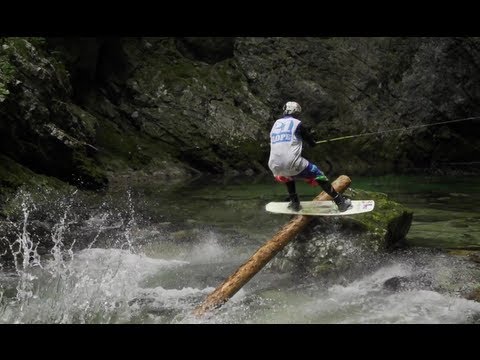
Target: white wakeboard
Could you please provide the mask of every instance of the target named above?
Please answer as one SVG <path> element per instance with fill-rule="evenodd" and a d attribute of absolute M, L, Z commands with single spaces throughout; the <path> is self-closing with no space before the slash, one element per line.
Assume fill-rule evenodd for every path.
<path fill-rule="evenodd" d="M 289 202 L 271 202 L 267 204 L 265 208 L 267 212 L 286 214 L 306 215 L 315 216 L 341 216 L 358 214 L 373 211 L 375 204 L 374 200 L 351 200 L 352 206 L 347 210 L 343 212 L 339 211 L 337 206 L 333 201 L 327 200 L 329 201 L 301 201 L 300 203 L 302 208 L 297 212 L 291 209 L 287 208 Z"/>

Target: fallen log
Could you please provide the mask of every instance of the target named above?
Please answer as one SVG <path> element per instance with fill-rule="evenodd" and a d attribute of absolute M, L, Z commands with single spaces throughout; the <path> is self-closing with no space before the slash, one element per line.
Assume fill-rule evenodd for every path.
<path fill-rule="evenodd" d="M 206 298 L 203 303 L 194 310 L 193 314 L 198 317 L 202 316 L 206 313 L 221 306 L 226 302 L 237 292 L 257 273 L 280 251 L 298 234 L 302 231 L 312 218 L 311 216 L 297 215 L 280 229 L 273 237 L 260 248 L 242 265 L 228 278 L 210 294 Z M 336 191 L 341 193 L 347 189 L 351 183 L 349 176 L 340 175 L 332 184 Z M 331 200 L 330 196 L 323 191 L 312 200 L 316 201 Z"/>

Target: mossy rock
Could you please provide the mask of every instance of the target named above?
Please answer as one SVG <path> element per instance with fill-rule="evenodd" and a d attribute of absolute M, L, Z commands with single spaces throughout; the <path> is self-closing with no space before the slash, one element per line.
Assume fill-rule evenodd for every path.
<path fill-rule="evenodd" d="M 8 157 L 0 154 L 0 194 L 4 194 L 13 192 L 22 185 L 33 187 L 38 186 L 45 186 L 57 189 L 65 188 L 67 185 L 61 181 L 53 177 L 37 174 L 25 167 L 19 164 Z"/>
<path fill-rule="evenodd" d="M 73 179 L 73 183 L 80 187 L 85 189 L 89 189 L 93 190 L 106 188 L 108 184 L 108 179 L 106 174 L 104 170 L 99 167 L 92 159 L 77 151 L 74 153 L 73 160 L 73 168 L 75 171 L 75 178 Z"/>
<path fill-rule="evenodd" d="M 375 209 L 370 212 L 356 215 L 352 218 L 356 223 L 361 225 L 375 240 L 378 246 L 387 249 L 392 249 L 406 246 L 406 237 L 411 225 L 413 217 L 413 212 L 402 205 L 389 199 L 387 195 L 383 193 L 360 190 L 356 190 L 348 189 L 344 194 L 354 200 L 366 200 L 371 199 L 375 201 Z"/>
<path fill-rule="evenodd" d="M 372 212 L 350 216 L 330 217 L 316 217 L 308 224 L 307 228 L 285 247 L 269 265 L 272 269 L 280 271 L 289 271 L 296 270 L 308 275 L 316 276 L 326 274 L 335 271 L 343 271 L 358 265 L 358 258 L 383 251 L 387 251 L 406 246 L 406 237 L 411 225 L 413 213 L 402 205 L 388 199 L 387 195 L 381 193 L 359 190 L 354 191 L 349 190 L 344 194 L 355 200 L 361 200 L 374 199 L 376 204 Z"/>

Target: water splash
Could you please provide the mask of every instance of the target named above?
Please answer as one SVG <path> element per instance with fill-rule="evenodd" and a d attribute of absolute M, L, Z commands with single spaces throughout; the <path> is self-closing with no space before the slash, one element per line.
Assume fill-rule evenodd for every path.
<path fill-rule="evenodd" d="M 64 210 L 64 212 L 58 223 L 53 226 L 53 232 L 51 237 L 54 245 L 50 251 L 50 253 L 53 257 L 54 267 L 56 273 L 60 270 L 65 268 L 65 263 L 64 259 L 65 255 L 71 259 L 74 255 L 72 250 L 75 243 L 75 238 L 72 242 L 69 248 L 65 250 L 65 247 L 63 243 L 64 235 L 68 228 L 67 218 L 68 218 L 72 204 L 73 197 L 78 191 L 74 191 L 70 200 Z M 64 275 L 64 273 L 60 273 L 60 277 Z"/>
<path fill-rule="evenodd" d="M 480 304 L 475 302 L 464 299 L 444 291 L 440 293 L 434 290 L 440 274 L 436 272 L 436 266 L 432 267 L 427 262 L 426 267 L 420 268 L 404 262 L 384 266 L 376 271 L 346 285 L 335 285 L 329 288 L 326 295 L 306 306 L 310 316 L 320 322 L 327 321 L 331 316 L 338 323 L 459 323 L 470 322 L 475 314 L 480 314 Z M 406 279 L 407 283 L 396 289 L 385 288 L 385 282 L 392 278 L 399 278 Z M 429 281 L 425 281 L 426 272 L 430 277 Z"/>
<path fill-rule="evenodd" d="M 437 254 L 416 249 L 403 253 L 382 255 L 376 260 L 375 269 L 366 269 L 358 274 L 354 280 L 340 280 L 341 275 L 333 285 L 318 280 L 305 287 L 294 286 L 295 295 L 289 296 L 286 292 L 274 291 L 265 291 L 256 294 L 270 301 L 269 310 L 265 311 L 259 307 L 242 322 L 250 321 L 258 323 L 420 323 L 474 323 L 480 314 L 480 303 L 462 298 L 460 294 L 464 284 L 469 282 L 472 277 L 478 276 L 478 270 L 473 267 L 467 271 L 469 264 L 464 260 L 443 254 Z M 390 279 L 398 279 L 397 286 L 387 286 Z M 232 315 L 237 322 L 242 316 L 234 311 Z"/>
<path fill-rule="evenodd" d="M 37 249 L 38 243 L 35 243 L 31 238 L 27 228 L 30 212 L 36 208 L 29 194 L 22 191 L 19 195 L 22 199 L 21 206 L 23 217 L 20 228 L 16 240 L 9 245 L 10 250 L 13 258 L 15 269 L 19 277 L 18 283 L 16 287 L 16 298 L 19 303 L 21 303 L 20 310 L 21 312 L 26 304 L 27 305 L 30 298 L 34 297 L 35 280 L 38 278 L 30 271 L 30 268 L 38 267 L 42 267 Z"/>
<path fill-rule="evenodd" d="M 122 298 L 118 292 L 122 287 L 131 285 L 128 279 L 138 280 L 134 275 L 143 273 L 138 267 L 125 272 L 126 276 L 118 278 L 126 256 L 113 256 L 116 262 L 108 262 L 95 276 L 91 276 L 92 269 L 89 265 L 90 260 L 81 256 L 82 251 L 74 256 L 73 246 L 77 242 L 70 230 L 71 224 L 78 228 L 79 224 L 76 214 L 71 213 L 72 205 L 76 203 L 76 190 L 62 201 L 55 203 L 50 215 L 58 213 L 60 217 L 51 228 L 50 232 L 42 237 L 33 237 L 28 229 L 32 222 L 31 217 L 37 208 L 30 193 L 20 190 L 16 196 L 16 200 L 20 205 L 21 219 L 9 220 L 9 225 L 15 229 L 14 240 L 8 245 L 12 255 L 16 282 L 13 298 L 4 296 L 7 290 L 0 288 L 0 322 L 81 322 L 109 322 L 113 320 L 107 314 L 117 313 L 118 301 L 114 300 Z M 136 226 L 135 210 L 133 204 L 131 193 L 127 191 L 127 219 L 120 217 L 122 225 L 119 229 L 116 242 L 118 249 L 124 249 L 129 254 L 133 254 L 135 250 L 133 234 Z M 101 223 L 96 227 L 96 235 L 87 247 L 92 253 L 97 250 L 93 248 L 101 233 L 105 230 Z M 41 243 L 52 243 L 50 251 L 41 258 L 37 250 Z M 111 211 L 104 211 L 100 217 L 103 221 L 114 218 Z M 68 247 L 65 241 L 68 235 L 70 238 Z M 80 259 L 75 259 L 80 253 Z M 84 263 L 79 267 L 79 261 Z"/>
<path fill-rule="evenodd" d="M 136 226 L 135 210 L 134 207 L 132 200 L 131 190 L 129 189 L 127 192 L 127 202 L 128 216 L 128 220 L 126 224 L 124 234 L 126 242 L 127 246 L 128 244 L 128 249 L 134 253 L 136 252 L 134 245 L 134 242 L 132 236 L 132 231 Z"/>
<path fill-rule="evenodd" d="M 9 245 L 14 261 L 15 269 L 19 272 L 28 268 L 31 266 L 41 266 L 40 262 L 40 258 L 37 252 L 37 248 L 38 244 L 33 242 L 27 229 L 27 226 L 30 213 L 32 209 L 36 209 L 35 205 L 32 201 L 28 193 L 22 193 L 20 195 L 23 199 L 21 205 L 23 217 L 20 230 L 15 241 Z"/>
<path fill-rule="evenodd" d="M 195 225 L 169 230 L 157 224 L 144 224 L 132 192 L 126 191 L 116 206 L 106 200 L 98 206 L 89 205 L 88 212 L 79 214 L 80 203 L 74 195 L 60 202 L 50 218 L 55 220 L 47 236 L 52 245 L 50 252 L 39 258 L 38 237 L 28 231 L 36 206 L 22 201 L 20 220 L 14 225 L 19 228 L 14 249 L 18 254 L 14 274 L 4 279 L 5 271 L 0 272 L 0 323 L 368 323 L 469 322 L 480 313 L 478 303 L 462 299 L 463 287 L 451 285 L 473 282 L 476 275 L 464 262 L 455 262 L 452 257 L 436 254 L 421 255 L 418 250 L 377 257 L 357 246 L 354 240 L 347 240 L 333 233 L 322 239 L 322 244 L 313 244 L 320 238 L 311 237 L 304 245 L 319 248 L 319 258 L 327 260 L 335 252 L 342 259 L 353 260 L 354 264 L 342 273 L 333 275 L 329 282 L 299 276 L 295 273 L 263 269 L 223 307 L 209 318 L 195 319 L 190 312 L 258 247 L 258 242 L 247 236 L 236 238 L 232 231 L 220 231 L 212 226 L 206 230 Z M 408 279 L 405 285 L 393 290 L 385 287 L 385 282 L 393 278 Z M 141 245 L 146 240 L 150 243 L 151 251 L 146 255 Z M 27 263 L 20 254 L 29 254 Z"/>
<path fill-rule="evenodd" d="M 200 237 L 200 241 L 194 247 L 189 255 L 190 261 L 196 263 L 202 263 L 217 262 L 222 260 L 224 255 L 226 254 L 227 248 L 219 243 L 216 232 L 209 231 L 205 235 Z"/>

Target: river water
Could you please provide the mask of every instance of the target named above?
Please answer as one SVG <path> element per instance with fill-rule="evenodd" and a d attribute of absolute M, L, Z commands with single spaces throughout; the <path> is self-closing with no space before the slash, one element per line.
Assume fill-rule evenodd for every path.
<path fill-rule="evenodd" d="M 387 254 L 367 254 L 355 250 L 356 244 L 340 238 L 335 239 L 350 249 L 349 255 L 359 264 L 354 271 L 325 278 L 307 277 L 303 274 L 283 273 L 264 268 L 226 304 L 212 315 L 198 320 L 190 312 L 289 219 L 288 215 L 276 215 L 264 212 L 266 202 L 285 200 L 285 188 L 270 178 L 204 178 L 188 183 L 166 187 L 152 179 L 134 183 L 120 180 L 105 194 L 73 192 L 68 195 L 18 193 L 15 199 L 17 215 L 3 225 L 17 238 L 12 250 L 31 256 L 18 259 L 14 267 L 4 264 L 0 270 L 0 323 L 157 323 L 178 324 L 201 323 L 478 323 L 480 319 L 480 303 L 466 299 L 465 295 L 480 286 L 480 266 L 470 259 L 464 249 L 480 249 L 480 213 L 477 208 L 480 198 L 480 183 L 476 177 L 455 178 L 418 176 L 404 177 L 353 177 L 351 188 L 383 192 L 414 211 L 414 219 L 408 238 L 411 248 Z M 302 200 L 310 200 L 319 190 L 300 183 L 297 188 Z M 36 243 L 48 240 L 53 249 L 46 254 Z"/>

